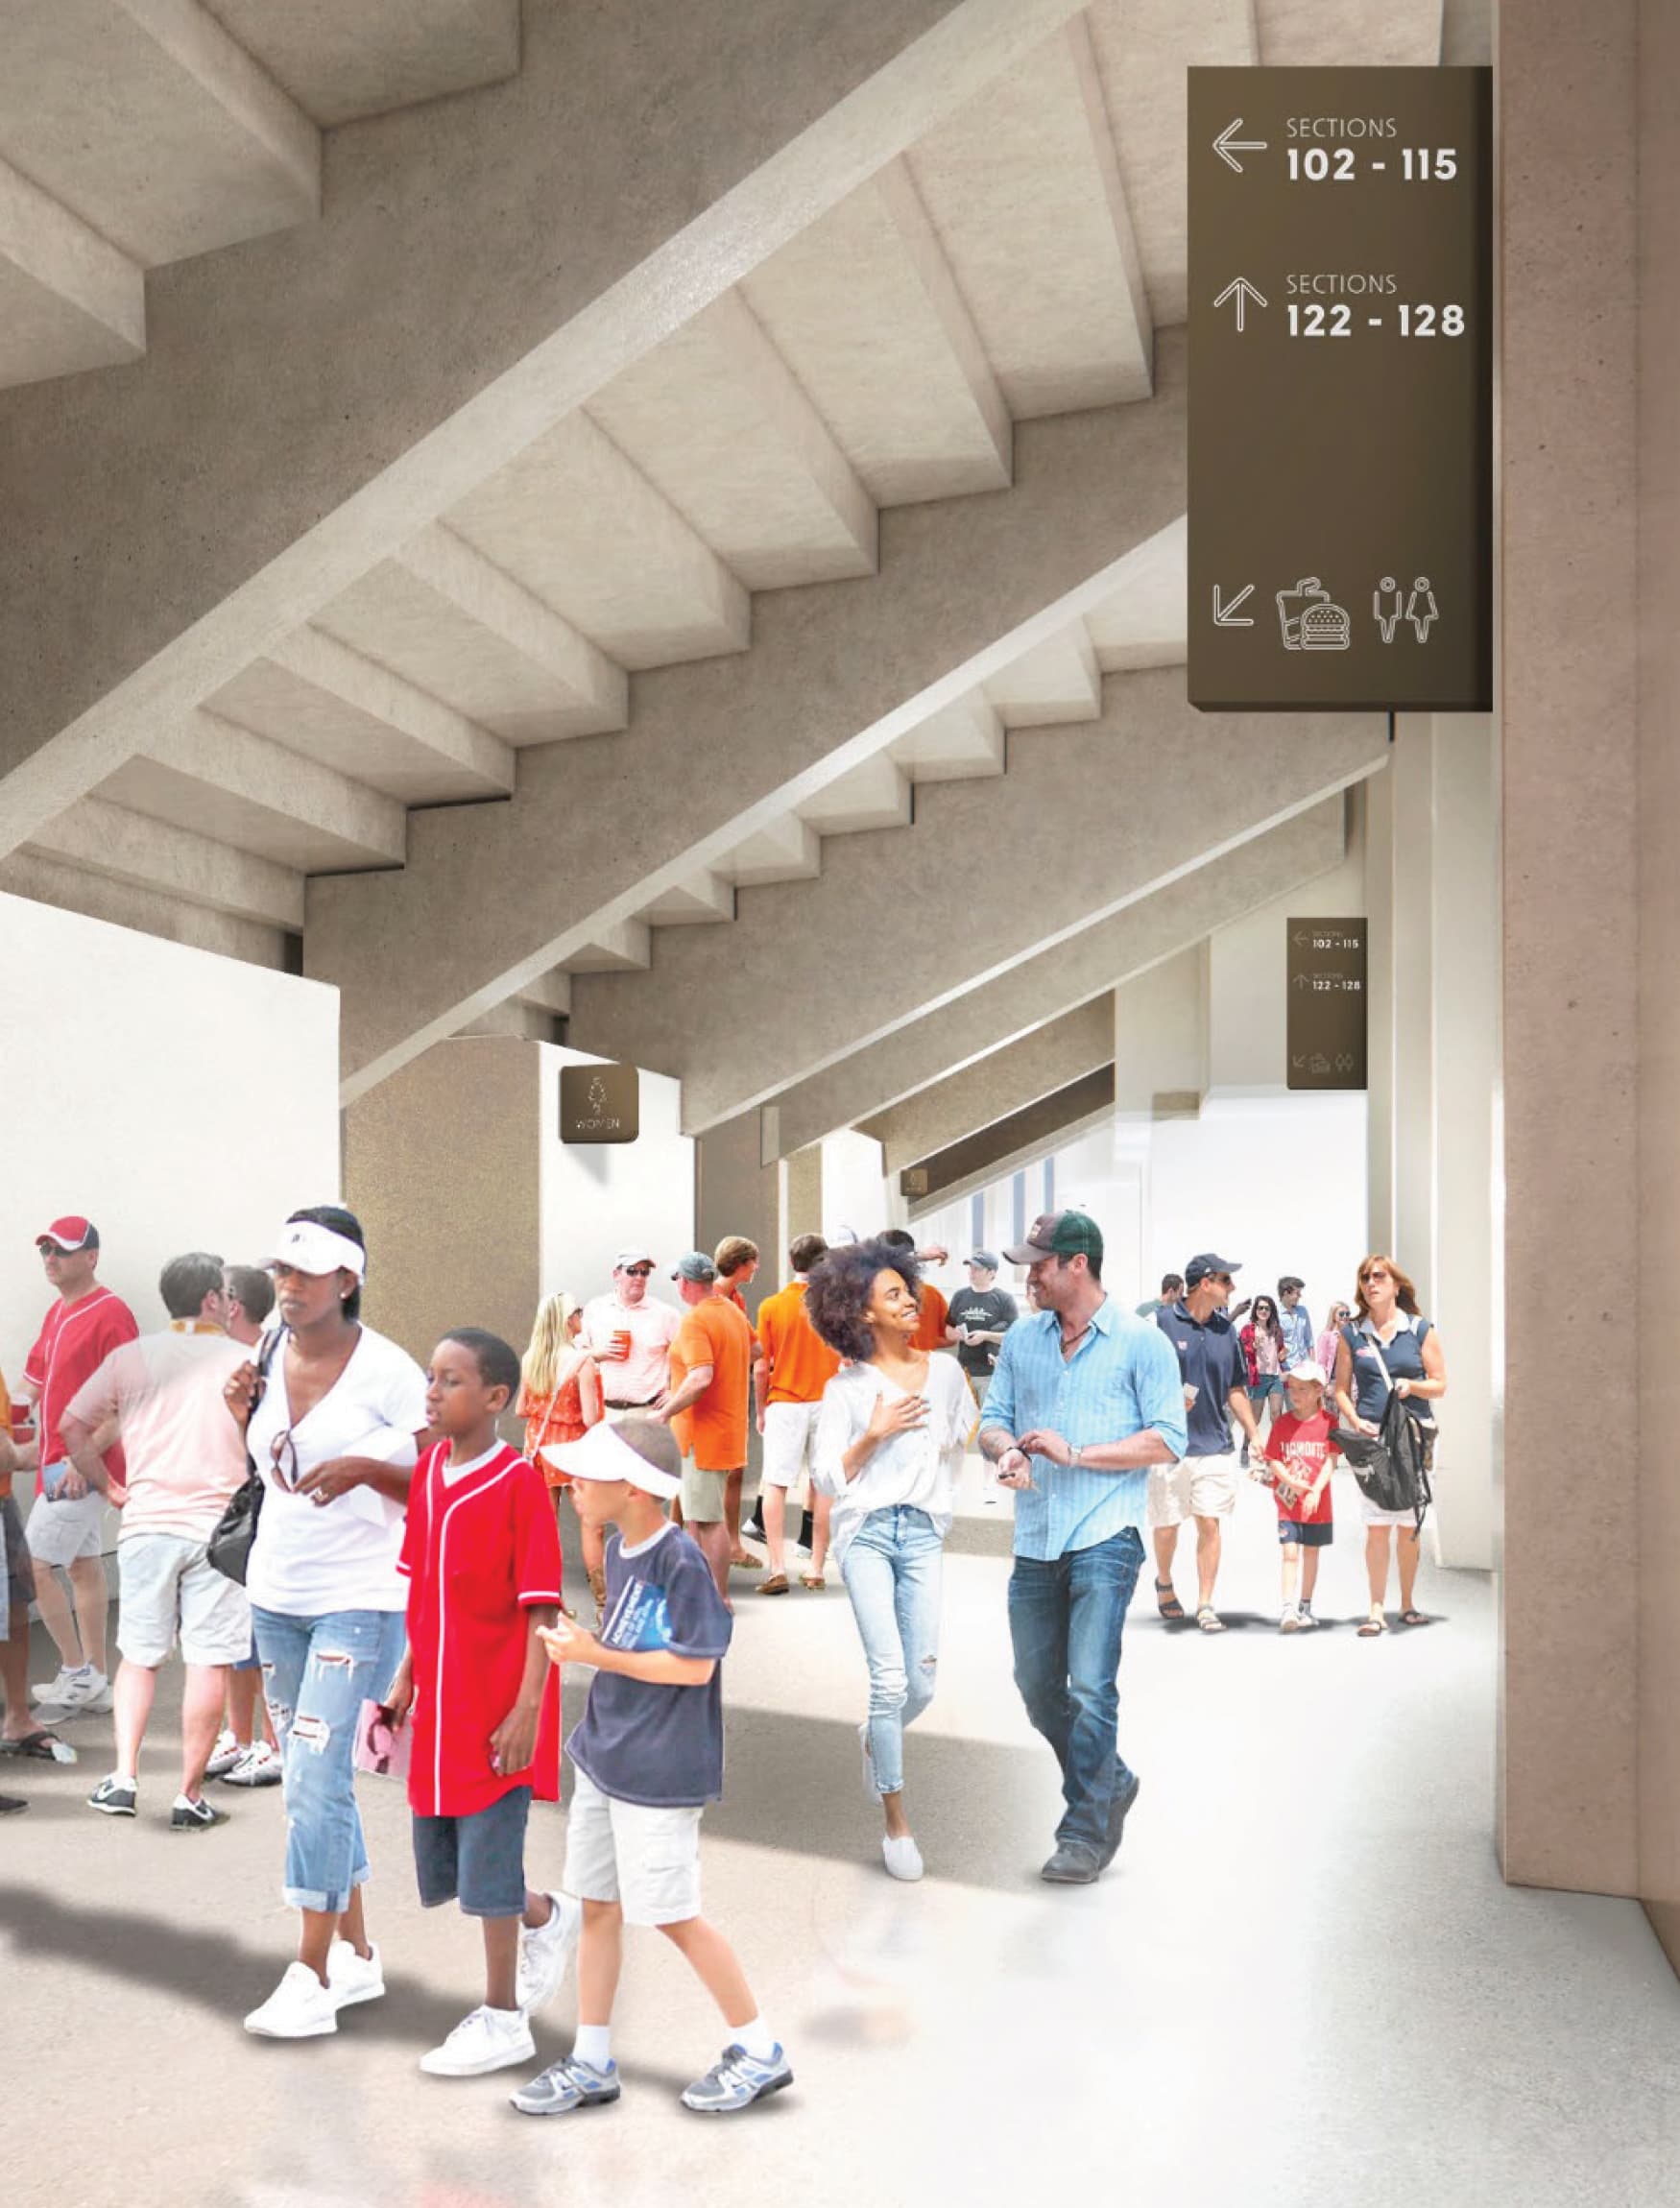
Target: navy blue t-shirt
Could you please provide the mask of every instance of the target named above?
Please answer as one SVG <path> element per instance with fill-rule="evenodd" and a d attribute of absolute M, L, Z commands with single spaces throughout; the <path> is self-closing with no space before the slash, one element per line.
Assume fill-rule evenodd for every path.
<path fill-rule="evenodd" d="M 610 1797 L 644 1806 L 697 1806 L 721 1797 L 724 1761 L 720 1663 L 705 1685 L 680 1686 L 650 1683 L 600 1670 L 591 1683 L 586 1710 L 566 1745 L 573 1762 Z M 616 1531 L 607 1541 L 605 1620 L 597 1636 L 606 1646 L 634 1651 L 668 1650 L 680 1656 L 722 1659 L 730 1644 L 733 1622 L 718 1593 L 710 1566 L 688 1533 L 671 1525 L 648 1544 L 628 1554 Z"/>
<path fill-rule="evenodd" d="M 1158 1310 L 1154 1325 L 1170 1341 L 1178 1356 L 1183 1383 L 1199 1391 L 1188 1413 L 1188 1456 L 1229 1453 L 1234 1446 L 1229 1422 L 1229 1396 L 1232 1389 L 1246 1386 L 1246 1368 L 1236 1329 L 1228 1318 L 1214 1312 L 1204 1327 L 1193 1320 L 1182 1302 Z"/>

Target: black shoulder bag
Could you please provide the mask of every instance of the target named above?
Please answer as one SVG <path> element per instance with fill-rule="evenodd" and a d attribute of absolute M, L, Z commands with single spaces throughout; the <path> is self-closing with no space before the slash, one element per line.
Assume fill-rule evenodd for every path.
<path fill-rule="evenodd" d="M 251 1551 L 256 1535 L 264 1494 L 264 1482 L 248 1447 L 246 1452 L 247 1476 L 228 1500 L 209 1541 L 206 1559 L 214 1569 L 240 1585 L 246 1584 Z M 257 1383 L 250 1410 L 252 1417 L 263 1398 L 273 1361 L 286 1338 L 286 1329 L 276 1328 L 262 1348 L 257 1364 Z"/>

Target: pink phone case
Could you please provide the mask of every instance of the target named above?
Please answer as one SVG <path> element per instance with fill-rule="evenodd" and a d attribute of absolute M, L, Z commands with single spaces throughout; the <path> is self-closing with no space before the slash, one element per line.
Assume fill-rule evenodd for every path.
<path fill-rule="evenodd" d="M 387 1706 L 369 1699 L 362 1704 L 358 1719 L 354 1756 L 355 1769 L 405 1781 L 409 1772 L 412 1748 L 412 1728 L 407 1722 L 394 1723 Z"/>

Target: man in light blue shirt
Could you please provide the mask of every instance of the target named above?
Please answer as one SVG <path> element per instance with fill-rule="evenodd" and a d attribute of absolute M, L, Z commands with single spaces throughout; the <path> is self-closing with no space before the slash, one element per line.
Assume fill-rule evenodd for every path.
<path fill-rule="evenodd" d="M 1113 1860 L 1140 1783 L 1116 1752 L 1117 1681 L 1124 1617 L 1140 1569 L 1149 1466 L 1178 1460 L 1188 1446 L 1185 1404 L 1176 1354 L 1156 1327 L 1119 1309 L 1101 1287 L 1103 1238 L 1094 1221 L 1079 1212 L 1064 1212 L 1037 1218 L 1024 1243 L 1005 1253 L 1012 1263 L 1026 1265 L 1036 1310 L 1005 1334 L 983 1413 L 978 1446 L 1018 1497 L 1009 1609 L 1016 1682 L 1031 1720 L 1058 1754 L 1067 1807 L 1042 1875 L 1053 1883 L 1092 1883 Z"/>

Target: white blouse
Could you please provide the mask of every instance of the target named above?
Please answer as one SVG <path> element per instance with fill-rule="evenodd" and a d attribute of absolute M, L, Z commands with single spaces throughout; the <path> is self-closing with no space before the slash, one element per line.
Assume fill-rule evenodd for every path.
<path fill-rule="evenodd" d="M 813 1453 L 814 1477 L 834 1500 L 830 1527 L 831 1551 L 837 1569 L 855 1531 L 873 1511 L 900 1506 L 920 1509 L 929 1517 L 942 1540 L 950 1528 L 954 1481 L 963 1452 L 980 1415 L 967 1378 L 953 1355 L 931 1354 L 923 1391 L 929 1408 L 923 1426 L 892 1435 L 876 1447 L 857 1477 L 848 1482 L 842 1458 L 866 1430 L 879 1396 L 904 1393 L 874 1364 L 847 1365 L 827 1384 L 819 1412 Z"/>

